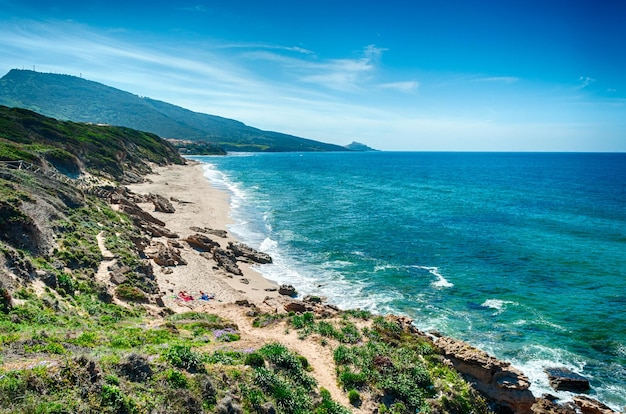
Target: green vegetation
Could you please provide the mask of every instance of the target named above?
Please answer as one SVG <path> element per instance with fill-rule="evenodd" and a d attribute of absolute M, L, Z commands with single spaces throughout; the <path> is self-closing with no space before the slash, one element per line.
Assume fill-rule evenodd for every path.
<path fill-rule="evenodd" d="M 46 117 L 24 109 L 0 107 L 0 160 L 8 161 L 23 160 L 41 166 L 48 164 L 65 174 L 72 176 L 78 175 L 81 162 L 87 170 L 98 175 L 105 174 L 117 180 L 121 179 L 130 172 L 141 175 L 151 171 L 148 162 L 153 162 L 161 165 L 172 162 L 179 163 L 183 162 L 175 148 L 155 135 L 122 127 L 103 126 L 62 121 Z"/>
<path fill-rule="evenodd" d="M 316 334 L 323 345 L 329 345 L 329 340 L 333 341 L 333 356 L 339 383 L 347 393 L 351 405 L 360 406 L 363 402 L 363 395 L 379 396 L 379 412 L 405 414 L 418 412 L 489 413 L 486 403 L 456 371 L 445 365 L 429 340 L 405 330 L 397 321 L 379 316 L 373 317 L 368 311 L 352 310 L 343 312 L 340 318 L 331 319 L 317 318 L 312 313 L 292 314 L 288 320 L 289 326 L 297 330 L 300 339 Z M 264 320 L 267 316 L 259 315 L 256 320 Z"/>
<path fill-rule="evenodd" d="M 159 291 L 153 272 L 138 248 L 149 241 L 128 216 L 115 210 L 102 199 L 78 187 L 72 179 L 85 167 L 109 181 L 123 181 L 149 170 L 148 162 L 163 164 L 182 161 L 174 151 L 155 136 L 121 128 L 101 127 L 52 120 L 25 110 L 0 108 L 0 157 L 5 160 L 27 160 L 43 169 L 39 172 L 0 167 L 0 311 L 0 413 L 140 413 L 183 412 L 187 413 L 260 412 L 347 414 L 349 409 L 332 400 L 329 390 L 319 388 L 308 360 L 279 343 L 268 343 L 255 350 L 242 344 L 240 327 L 215 315 L 196 312 L 169 315 L 167 308 L 158 308 L 159 316 L 154 317 L 154 297 Z M 372 316 L 368 311 L 352 310 L 332 319 L 317 317 L 313 312 L 257 315 L 251 324 L 260 329 L 282 323 L 287 334 L 292 328 L 300 338 L 318 341 L 333 355 L 339 382 L 351 405 L 375 404 L 381 413 L 447 412 L 454 413 L 486 413 L 485 404 L 456 372 L 444 365 L 429 341 L 407 331 L 393 319 Z M 116 256 L 107 271 L 115 275 L 114 288 L 105 286 L 103 279 L 101 243 Z M 41 174 L 46 171 L 56 171 L 56 175 Z"/>
<path fill-rule="evenodd" d="M 226 151 L 346 151 L 346 148 L 280 133 L 259 130 L 234 120 L 195 112 L 163 102 L 139 96 L 81 78 L 65 75 L 40 73 L 32 71 L 14 69 L 0 79 L 0 105 L 25 108 L 57 119 L 123 126 L 153 133 L 166 138 L 207 143 L 194 147 L 184 146 L 186 153 L 222 153 Z"/>

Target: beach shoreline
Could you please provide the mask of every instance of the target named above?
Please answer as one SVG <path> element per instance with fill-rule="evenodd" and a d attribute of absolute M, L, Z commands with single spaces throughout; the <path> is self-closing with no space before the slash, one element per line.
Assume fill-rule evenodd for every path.
<path fill-rule="evenodd" d="M 294 348 L 311 360 L 317 367 L 318 380 L 329 390 L 335 400 L 347 404 L 346 396 L 337 386 L 337 379 L 334 371 L 326 368 L 333 365 L 332 356 L 328 351 L 280 331 L 259 333 L 250 329 L 245 307 L 240 306 L 241 303 L 248 303 L 270 313 L 285 313 L 284 305 L 292 299 L 278 294 L 278 285 L 255 270 L 251 264 L 238 262 L 243 275 L 235 276 L 216 266 L 216 261 L 208 260 L 192 247 L 181 244 L 180 253 L 187 264 L 175 266 L 161 267 L 155 266 L 155 274 L 165 306 L 178 313 L 196 311 L 213 313 L 234 321 L 247 336 L 246 345 L 258 346 L 268 340 L 275 340 Z M 205 229 L 226 230 L 226 237 L 210 236 L 211 239 L 219 243 L 221 248 L 226 249 L 229 242 L 241 242 L 227 229 L 234 223 L 230 216 L 230 197 L 228 193 L 213 186 L 205 174 L 203 163 L 188 159 L 186 165 L 154 166 L 153 173 L 146 176 L 144 182 L 127 186 L 130 191 L 141 195 L 157 194 L 171 201 L 176 210 L 173 214 L 155 211 L 152 202 L 139 203 L 140 207 L 165 223 L 167 228 L 178 235 L 181 240 L 197 232 L 198 228 Z M 189 292 L 195 300 L 183 301 L 178 297 L 178 292 Z M 154 237 L 151 242 L 169 245 L 166 237 Z M 213 297 L 207 301 L 199 299 L 201 290 Z M 525 375 L 519 370 L 520 380 L 524 381 Z M 451 339 L 455 347 L 462 342 Z"/>
<path fill-rule="evenodd" d="M 131 191 L 140 194 L 157 194 L 171 201 L 176 211 L 172 214 L 155 211 L 151 202 L 138 204 L 147 212 L 166 223 L 166 227 L 183 239 L 199 232 L 191 228 L 206 228 L 226 231 L 225 237 L 210 236 L 225 249 L 229 242 L 240 242 L 227 230 L 232 221 L 229 216 L 230 207 L 228 194 L 213 187 L 205 176 L 202 164 L 188 159 L 187 165 L 172 165 L 154 168 L 154 173 L 147 175 L 144 182 L 127 186 Z M 215 262 L 208 260 L 192 248 L 184 248 L 179 251 L 187 264 L 182 266 L 162 267 L 155 271 L 161 292 L 165 292 L 163 299 L 165 305 L 177 311 L 182 311 L 180 302 L 177 298 L 178 292 L 185 291 L 197 299 L 201 290 L 213 297 L 212 301 L 228 303 L 247 299 L 254 303 L 261 302 L 268 297 L 273 298 L 278 296 L 276 284 L 265 278 L 248 263 L 238 263 L 243 275 L 235 276 L 215 267 Z M 153 243 L 159 242 L 167 245 L 167 238 L 152 238 Z"/>

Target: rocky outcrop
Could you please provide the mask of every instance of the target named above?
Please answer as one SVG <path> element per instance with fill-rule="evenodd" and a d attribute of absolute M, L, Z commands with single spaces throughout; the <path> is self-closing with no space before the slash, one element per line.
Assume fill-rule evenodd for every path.
<path fill-rule="evenodd" d="M 613 410 L 609 407 L 602 403 L 598 401 L 586 396 L 578 395 L 573 398 L 574 403 L 580 410 L 584 414 L 619 414 L 618 412 Z"/>
<path fill-rule="evenodd" d="M 243 257 L 252 261 L 256 263 L 263 264 L 272 263 L 272 258 L 267 254 L 256 250 L 242 243 L 236 242 L 229 242 L 228 247 L 234 254 L 238 258 Z"/>
<path fill-rule="evenodd" d="M 128 201 L 121 202 L 119 210 L 131 216 L 139 219 L 143 221 L 164 227 L 166 222 L 161 221 L 142 209 L 140 207 L 133 203 L 132 204 Z"/>
<path fill-rule="evenodd" d="M 565 406 L 558 404 L 550 399 L 542 397 L 541 398 L 537 398 L 536 403 L 532 405 L 531 409 L 533 414 L 576 414 L 576 409 L 569 405 L 565 405 Z"/>
<path fill-rule="evenodd" d="M 288 312 L 303 313 L 309 310 L 303 302 L 295 301 L 291 301 L 293 302 L 288 302 L 284 304 L 284 310 Z"/>
<path fill-rule="evenodd" d="M 219 267 L 220 267 L 229 273 L 240 276 L 244 274 L 243 273 L 236 263 L 236 257 L 230 252 L 219 247 L 213 248 L 213 259 L 217 262 Z"/>
<path fill-rule="evenodd" d="M 216 248 L 220 247 L 219 243 L 215 242 L 210 238 L 202 234 L 195 234 L 191 235 L 184 239 L 191 247 L 204 252 L 212 252 Z"/>
<path fill-rule="evenodd" d="M 442 353 L 453 365 L 476 389 L 484 394 L 496 404 L 496 409 L 506 410 L 515 413 L 531 413 L 531 407 L 536 401 L 529 389 L 530 385 L 529 379 L 520 371 L 514 368 L 507 362 L 501 361 L 476 348 L 464 342 L 447 337 L 440 337 L 435 339 L 435 345 L 440 349 Z"/>
<path fill-rule="evenodd" d="M 147 256 L 154 260 L 157 265 L 165 267 L 170 266 L 184 265 L 188 263 L 182 258 L 180 251 L 176 248 L 159 242 L 155 242 L 154 245 L 144 251 Z"/>
<path fill-rule="evenodd" d="M 579 393 L 588 391 L 590 388 L 589 380 L 586 378 L 566 368 L 559 367 L 561 368 L 546 368 L 545 371 L 548 377 L 551 387 L 558 391 L 567 391 Z"/>
<path fill-rule="evenodd" d="M 282 285 L 281 285 L 278 292 L 281 295 L 292 297 L 293 297 L 297 296 L 297 292 L 295 288 L 291 285 L 288 285 L 284 284 Z"/>
<path fill-rule="evenodd" d="M 195 226 L 193 226 L 189 228 L 191 230 L 198 233 L 204 233 L 213 235 L 217 236 L 221 238 L 226 238 L 227 236 L 227 231 L 223 230 L 213 229 L 205 227 L 203 228 Z"/>
<path fill-rule="evenodd" d="M 153 203 L 156 212 L 171 213 L 175 213 L 175 209 L 169 200 L 162 196 L 151 192 L 148 196 L 149 200 Z"/>

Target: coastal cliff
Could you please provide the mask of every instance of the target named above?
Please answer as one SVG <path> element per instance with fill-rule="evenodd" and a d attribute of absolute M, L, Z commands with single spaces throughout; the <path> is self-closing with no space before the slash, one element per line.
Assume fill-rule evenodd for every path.
<path fill-rule="evenodd" d="M 533 398 L 524 375 L 507 364 L 459 341 L 418 331 L 407 317 L 374 315 L 361 310 L 340 310 L 320 297 L 294 298 L 295 290 L 274 285 L 252 270 L 252 264 L 271 261 L 271 257 L 239 243 L 226 231 L 228 202 L 224 194 L 208 187 L 200 165 L 184 162 L 166 143 L 137 131 L 54 122 L 27 111 L 8 110 L 0 130 L 2 162 L 0 169 L 0 342 L 0 412 L 146 412 L 373 413 L 556 412 L 573 409 Z M 585 398 L 575 400 L 582 412 L 609 412 Z M 79 128 L 81 140 L 71 133 L 70 128 Z M 147 139 L 149 151 L 137 139 Z M 111 130 L 120 141 L 112 141 Z"/>

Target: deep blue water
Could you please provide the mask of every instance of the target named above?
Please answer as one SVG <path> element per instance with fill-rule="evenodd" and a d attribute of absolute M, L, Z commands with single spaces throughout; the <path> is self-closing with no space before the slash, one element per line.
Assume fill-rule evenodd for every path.
<path fill-rule="evenodd" d="M 232 216 L 236 223 L 230 230 L 246 243 L 271 254 L 276 263 L 259 268 L 271 280 L 295 285 L 302 294 L 321 293 L 340 306 L 368 308 L 376 312 L 394 312 L 409 315 L 420 329 L 435 329 L 471 343 L 513 363 L 531 377 L 535 394 L 550 391 L 542 368 L 563 365 L 591 379 L 593 396 L 619 409 L 626 407 L 626 154 L 484 153 L 376 153 L 311 153 L 245 154 L 222 157 L 196 157 L 206 163 L 206 174 L 212 184 L 231 192 Z"/>

